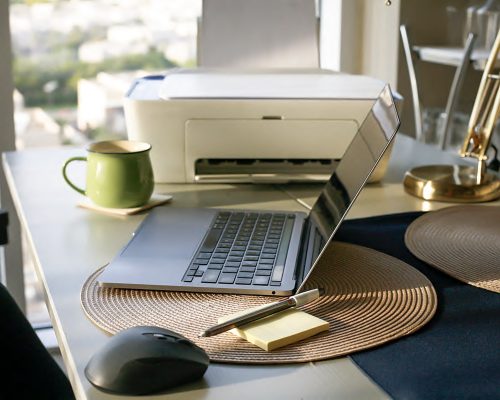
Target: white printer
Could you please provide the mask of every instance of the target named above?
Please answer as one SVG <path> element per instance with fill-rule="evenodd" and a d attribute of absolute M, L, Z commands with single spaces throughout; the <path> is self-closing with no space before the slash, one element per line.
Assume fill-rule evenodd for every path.
<path fill-rule="evenodd" d="M 328 180 L 336 160 L 340 159 L 361 123 L 384 86 L 384 82 L 365 76 L 338 74 L 326 70 L 239 71 L 192 69 L 180 69 L 161 76 L 150 76 L 135 81 L 126 96 L 124 108 L 129 139 L 152 143 L 151 158 L 156 182 L 271 182 Z M 383 168 L 377 174 L 379 178 L 383 173 Z"/>

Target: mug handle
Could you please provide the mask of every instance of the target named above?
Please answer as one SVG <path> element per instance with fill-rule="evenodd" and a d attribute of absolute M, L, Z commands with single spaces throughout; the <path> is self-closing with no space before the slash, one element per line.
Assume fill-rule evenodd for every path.
<path fill-rule="evenodd" d="M 67 166 L 72 162 L 75 161 L 87 161 L 87 157 L 71 157 L 65 162 L 63 167 L 62 170 L 63 177 L 67 184 L 76 191 L 83 195 L 87 195 L 86 194 L 85 190 L 82 189 L 73 184 L 68 177 L 66 173 Z"/>

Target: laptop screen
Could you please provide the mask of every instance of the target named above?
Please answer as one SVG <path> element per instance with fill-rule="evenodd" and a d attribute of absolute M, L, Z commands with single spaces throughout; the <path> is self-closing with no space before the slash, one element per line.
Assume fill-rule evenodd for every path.
<path fill-rule="evenodd" d="M 308 220 L 309 242 L 316 240 L 316 244 L 311 245 L 317 249 L 309 264 L 313 266 L 332 237 L 381 158 L 398 129 L 400 122 L 389 86 L 385 86 L 360 126 L 356 134 L 312 208 Z M 310 272 L 308 272 L 304 280 L 305 281 Z"/>

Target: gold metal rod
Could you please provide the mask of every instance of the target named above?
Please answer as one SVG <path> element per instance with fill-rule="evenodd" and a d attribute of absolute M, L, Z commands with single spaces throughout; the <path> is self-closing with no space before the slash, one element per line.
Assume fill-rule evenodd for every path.
<path fill-rule="evenodd" d="M 492 94 L 492 98 L 494 95 L 494 102 L 492 107 L 488 113 L 488 118 L 486 122 L 485 129 L 485 134 L 488 135 L 484 138 L 483 149 L 483 154 L 485 154 L 488 147 L 491 139 L 492 133 L 495 127 L 495 125 L 500 115 L 500 98 L 499 81 L 496 81 L 496 93 Z"/>
<path fill-rule="evenodd" d="M 494 80 L 489 76 L 494 75 L 494 70 L 500 48 L 500 32 L 499 30 L 494 44 L 487 61 L 485 69 L 480 83 L 477 97 L 473 107 L 468 127 L 468 132 L 461 149 L 460 154 L 463 157 L 472 157 L 478 159 L 479 163 L 487 157 L 486 152 L 490 142 L 493 130 L 500 113 L 500 99 L 499 80 Z M 482 170 L 484 166 L 478 166 L 478 170 Z"/>
<path fill-rule="evenodd" d="M 481 111 L 480 116 L 480 120 L 477 124 L 481 127 L 485 127 L 488 116 L 490 115 L 493 109 L 493 105 L 495 97 L 495 95 L 498 91 L 500 84 L 500 80 L 492 81 L 490 78 L 487 82 L 485 93 L 485 96 L 487 96 L 485 107 Z M 488 95 L 488 89 L 490 89 L 490 86 L 493 86 L 490 91 L 489 90 L 490 95 Z M 483 104 L 485 99 L 483 98 Z"/>

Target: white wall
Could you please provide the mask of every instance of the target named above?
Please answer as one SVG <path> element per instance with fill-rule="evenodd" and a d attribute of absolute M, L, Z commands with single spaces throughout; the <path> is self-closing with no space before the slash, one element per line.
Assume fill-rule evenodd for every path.
<path fill-rule="evenodd" d="M 398 49 L 399 43 L 399 20 L 401 0 L 392 0 L 392 6 L 385 6 L 385 0 L 321 0 L 321 67 L 344 72 L 367 75 L 375 77 L 390 83 L 393 88 L 397 88 Z"/>
<path fill-rule="evenodd" d="M 320 64 L 321 68 L 339 71 L 340 69 L 340 47 L 342 30 L 341 29 L 341 16 L 342 0 L 320 0 Z"/>
<path fill-rule="evenodd" d="M 320 5 L 321 9 L 320 50 L 320 63 L 322 68 L 353 73 L 357 73 L 357 63 L 360 49 L 359 42 L 361 6 L 360 0 L 322 0 Z"/>
<path fill-rule="evenodd" d="M 392 0 L 392 6 L 385 6 L 385 0 L 362 0 L 362 5 L 361 44 L 361 50 L 359 54 L 358 67 L 360 72 L 383 80 L 389 83 L 393 89 L 397 89 L 398 59 L 399 37 L 400 13 L 401 0 Z"/>

